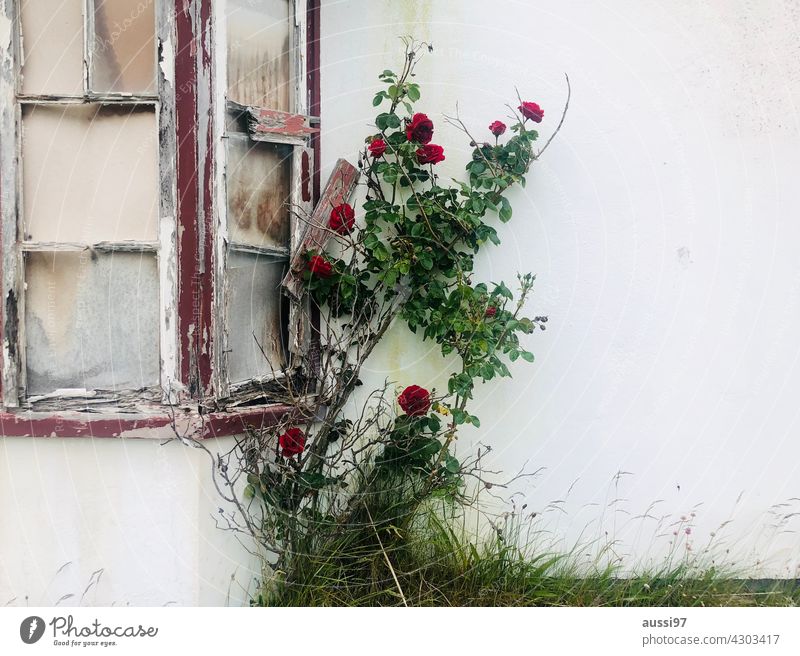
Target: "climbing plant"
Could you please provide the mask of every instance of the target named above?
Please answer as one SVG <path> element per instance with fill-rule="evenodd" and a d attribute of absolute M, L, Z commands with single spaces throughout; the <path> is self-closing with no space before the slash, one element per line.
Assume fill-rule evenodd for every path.
<path fill-rule="evenodd" d="M 508 362 L 535 359 L 520 337 L 545 328 L 547 317 L 522 314 L 536 278 L 528 273 L 519 275 L 516 285 L 475 281 L 474 260 L 483 247 L 500 245 L 496 224 L 513 217 L 508 191 L 524 184 L 531 167 L 545 149 L 534 150 L 545 111 L 535 102 L 519 100 L 508 108 L 508 117 L 495 120 L 474 136 L 458 116 L 444 119 L 462 130 L 472 149 L 461 180 L 444 179 L 437 171 L 450 155 L 435 141 L 439 129 L 420 106 L 424 94 L 413 73 L 427 44 L 408 41 L 400 71 L 384 70 L 378 77 L 385 87 L 372 99 L 377 115 L 359 157 L 363 202 L 358 209 L 346 203 L 330 208 L 327 228 L 332 238 L 324 252 L 311 251 L 304 254 L 303 288 L 320 312 L 320 348 L 306 367 L 314 373 L 315 389 L 290 388 L 284 401 L 292 409 L 278 426 L 248 435 L 230 455 L 216 459 L 233 512 L 220 511 L 227 527 L 248 532 L 262 548 L 279 584 L 297 579 L 303 556 L 352 526 L 368 526 L 381 545 L 408 528 L 419 506 L 434 498 L 455 502 L 462 498 L 470 476 L 488 486 L 480 472 L 480 453 L 459 456 L 453 446 L 463 425 L 481 426 L 471 407 L 478 382 L 510 376 Z M 362 367 L 393 322 L 403 322 L 418 338 L 433 342 L 454 366 L 444 390 L 428 389 L 417 383 L 396 391 L 392 380 L 379 389 L 357 394 Z"/>

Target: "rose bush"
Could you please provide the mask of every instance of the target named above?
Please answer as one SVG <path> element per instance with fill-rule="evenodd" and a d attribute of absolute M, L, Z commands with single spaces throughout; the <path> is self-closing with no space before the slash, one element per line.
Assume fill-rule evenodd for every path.
<path fill-rule="evenodd" d="M 522 343 L 525 336 L 545 327 L 546 317 L 525 318 L 522 312 L 535 280 L 531 274 L 520 275 L 517 297 L 503 281 L 490 284 L 474 281 L 475 257 L 482 248 L 501 243 L 493 221 L 507 222 L 513 217 L 508 191 L 524 182 L 530 166 L 540 154 L 532 150 L 538 134 L 527 121 L 540 122 L 545 114 L 537 102 L 523 101 L 507 125 L 497 119 L 488 126 L 496 144 L 476 142 L 459 118 L 445 119 L 464 132 L 473 149 L 462 180 L 443 182 L 433 166 L 446 160 L 442 146 L 431 143 L 436 125 L 428 114 L 413 110 L 422 93 L 412 78 L 421 45 L 410 44 L 401 73 L 385 70 L 379 77 L 385 86 L 372 101 L 379 110 L 372 133 L 366 136 L 359 161 L 365 198 L 358 211 L 346 203 L 332 209 L 327 223 L 335 238 L 326 252 L 305 253 L 304 289 L 319 312 L 320 345 L 301 361 L 295 377 L 286 377 L 286 403 L 290 410 L 279 427 L 258 434 L 241 446 L 240 460 L 247 475 L 246 497 L 253 506 L 239 505 L 246 530 L 274 555 L 277 569 L 290 581 L 302 575 L 297 554 L 313 552 L 322 542 L 351 526 L 372 526 L 377 536 L 391 525 L 399 536 L 422 502 L 435 496 L 458 499 L 478 462 L 457 457 L 454 441 L 464 425 L 480 427 L 480 420 L 468 410 L 477 384 L 511 374 L 507 363 L 534 358 Z M 370 392 L 355 411 L 351 405 L 363 365 L 396 319 L 402 321 L 415 334 L 436 344 L 443 356 L 454 356 L 455 369 L 448 375 L 446 389 L 427 389 L 414 383 L 394 396 L 390 386 Z"/>

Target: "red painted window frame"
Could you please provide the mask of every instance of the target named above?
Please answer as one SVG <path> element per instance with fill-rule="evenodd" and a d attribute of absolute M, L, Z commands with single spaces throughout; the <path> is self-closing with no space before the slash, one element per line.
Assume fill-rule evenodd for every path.
<path fill-rule="evenodd" d="M 212 105 L 213 43 L 212 0 L 175 0 L 175 78 L 177 151 L 176 155 L 178 243 L 177 248 L 177 325 L 179 340 L 179 368 L 181 382 L 195 401 L 212 394 L 213 340 L 212 300 L 214 295 L 213 282 L 214 223 L 213 218 L 214 133 Z M 282 404 L 230 412 L 202 414 L 198 411 L 175 417 L 169 412 L 130 416 L 100 416 L 79 412 L 0 412 L 0 436 L 11 437 L 164 437 L 171 434 L 173 425 L 179 424 L 195 438 L 212 438 L 241 433 L 247 428 L 262 428 L 280 422 L 292 408 Z M 320 0 L 308 0 L 306 56 L 311 115 L 320 116 Z M 320 196 L 320 138 L 316 133 L 311 142 L 314 153 L 313 191 L 315 202 Z M 200 132 L 203 122 L 197 120 L 199 107 L 210 108 L 205 135 Z M 319 315 L 312 316 L 312 340 L 319 341 Z"/>

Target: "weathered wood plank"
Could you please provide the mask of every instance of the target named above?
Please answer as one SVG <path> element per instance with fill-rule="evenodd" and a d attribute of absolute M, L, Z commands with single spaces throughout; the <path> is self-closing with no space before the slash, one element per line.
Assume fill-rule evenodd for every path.
<path fill-rule="evenodd" d="M 318 128 L 310 127 L 310 116 L 290 113 L 266 108 L 241 105 L 232 101 L 228 101 L 228 109 L 243 116 L 246 122 L 248 131 L 252 139 L 293 143 L 303 143 L 312 135 L 319 132 Z"/>
<path fill-rule="evenodd" d="M 360 174 L 356 168 L 344 159 L 339 159 L 331 175 L 313 212 L 307 222 L 307 227 L 290 263 L 290 269 L 282 283 L 285 290 L 294 298 L 300 298 L 302 283 L 301 276 L 304 265 L 304 254 L 310 250 L 322 251 L 331 235 L 330 231 L 327 226 L 330 212 L 332 208 L 349 200 L 355 188 Z"/>

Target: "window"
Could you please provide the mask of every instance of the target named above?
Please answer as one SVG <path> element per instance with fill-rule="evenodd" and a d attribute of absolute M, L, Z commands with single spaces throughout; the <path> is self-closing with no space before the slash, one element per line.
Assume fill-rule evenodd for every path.
<path fill-rule="evenodd" d="M 305 57 L 306 13 L 304 2 L 285 0 L 227 0 L 216 24 L 225 26 L 225 63 L 218 58 L 218 94 L 224 95 L 224 116 L 219 119 L 224 128 L 218 161 L 222 162 L 218 186 L 223 197 L 218 203 L 217 252 L 218 278 L 226 283 L 215 289 L 216 304 L 222 311 L 217 333 L 216 387 L 221 397 L 250 403 L 268 393 L 269 383 L 281 379 L 293 368 L 292 357 L 304 349 L 306 312 L 296 303 L 289 303 L 281 287 L 294 248 L 305 226 L 303 219 L 311 210 L 310 173 L 312 169 L 312 152 L 307 141 L 311 134 Z"/>
<path fill-rule="evenodd" d="M 157 66 L 157 47 L 171 23 L 162 16 L 169 2 L 114 0 L 23 0 L 13 3 L 5 1 L 4 12 L 13 18 L 13 42 L 2 54 L 14 75 L 3 79 L 2 205 L 4 330 L 3 399 L 5 407 L 46 405 L 56 399 L 65 407 L 124 406 L 145 400 L 157 402 L 176 376 L 174 337 L 163 328 L 174 304 L 175 286 L 165 283 L 165 270 L 174 256 L 174 197 L 165 181 L 173 177 L 174 140 L 160 134 L 160 127 L 174 111 L 166 90 L 165 71 Z"/>
<path fill-rule="evenodd" d="M 309 145 L 315 119 L 309 115 L 306 15 L 318 11 L 315 0 L 58 0 L 0 0 L 0 180 L 2 227 L 2 406 L 7 410 L 162 413 L 166 401 L 224 409 L 275 402 L 268 391 L 295 371 L 308 342 L 308 313 L 301 300 L 284 295 L 282 284 L 312 210 L 313 149 Z"/>

